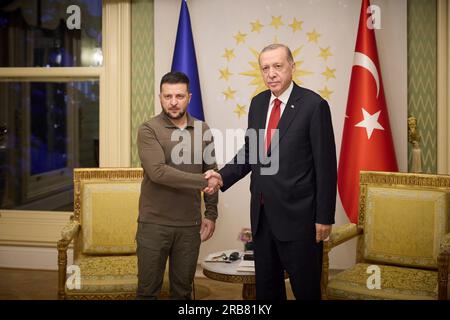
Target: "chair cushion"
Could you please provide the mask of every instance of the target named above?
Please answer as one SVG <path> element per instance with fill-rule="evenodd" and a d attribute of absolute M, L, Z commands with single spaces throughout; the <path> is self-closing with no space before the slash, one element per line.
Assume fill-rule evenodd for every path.
<path fill-rule="evenodd" d="M 137 226 L 138 206 L 140 191 L 140 181 L 131 182 L 123 181 L 113 181 L 105 183 L 85 183 L 82 185 L 81 196 L 82 215 L 81 219 L 82 251 L 83 254 L 130 254 L 135 253 L 136 249 L 135 238 Z"/>
<path fill-rule="evenodd" d="M 130 256 L 101 256 L 97 257 L 85 256 L 75 263 L 80 268 L 81 282 L 81 289 L 70 289 L 66 287 L 66 294 L 104 293 L 136 292 L 137 284 L 137 258 L 134 254 Z"/>
<path fill-rule="evenodd" d="M 360 263 L 349 269 L 338 274 L 329 281 L 327 291 L 328 299 L 360 299 L 364 300 L 381 299 L 412 300 L 426 300 L 437 299 L 437 272 L 429 270 L 424 270 L 400 267 L 378 265 L 381 272 L 381 289 L 375 289 L 371 290 L 367 288 L 367 281 L 371 274 L 367 272 L 367 268 L 371 265 Z"/>
<path fill-rule="evenodd" d="M 448 194 L 444 192 L 410 189 L 371 187 L 369 186 L 367 192 L 364 226 L 364 249 L 363 253 L 364 259 L 373 262 L 424 268 L 436 269 L 441 238 L 448 232 Z"/>
<path fill-rule="evenodd" d="M 90 256 L 85 256 L 74 262 L 80 269 L 80 276 L 81 280 L 79 289 L 69 289 L 66 285 L 66 295 L 96 295 L 127 293 L 135 293 L 137 288 L 137 255 L 128 255 L 126 256 L 100 256 L 96 257 Z M 169 292 L 168 271 L 167 265 L 160 297 L 167 297 Z"/>

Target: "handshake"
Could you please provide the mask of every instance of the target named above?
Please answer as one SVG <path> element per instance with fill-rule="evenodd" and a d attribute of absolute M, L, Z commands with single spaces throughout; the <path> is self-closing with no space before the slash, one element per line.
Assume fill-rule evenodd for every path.
<path fill-rule="evenodd" d="M 213 170 L 209 170 L 204 173 L 204 176 L 207 181 L 208 179 L 208 186 L 202 190 L 205 194 L 211 195 L 215 194 L 223 185 L 223 181 L 221 175 Z"/>

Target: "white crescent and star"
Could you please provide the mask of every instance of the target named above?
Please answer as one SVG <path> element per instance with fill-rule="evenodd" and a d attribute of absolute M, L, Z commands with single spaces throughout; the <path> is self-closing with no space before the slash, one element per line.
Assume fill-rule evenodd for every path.
<path fill-rule="evenodd" d="M 377 98 L 378 98 L 380 90 L 380 80 L 379 73 L 375 64 L 372 60 L 371 58 L 364 54 L 359 52 L 355 52 L 354 61 L 353 66 L 359 66 L 369 71 L 372 75 L 376 83 L 377 89 Z"/>
<path fill-rule="evenodd" d="M 377 89 L 377 100 L 380 92 L 380 79 L 378 70 L 375 64 L 371 58 L 364 54 L 360 52 L 355 52 L 354 61 L 353 66 L 358 66 L 363 68 L 367 70 L 372 75 L 376 85 Z M 371 115 L 366 109 L 362 108 L 362 112 L 364 120 L 354 126 L 357 127 L 365 128 L 367 133 L 368 139 L 370 140 L 374 130 L 380 130 L 384 131 L 384 129 L 378 121 L 379 117 L 381 113 L 381 110 Z M 348 118 L 347 114 L 345 118 Z"/>
<path fill-rule="evenodd" d="M 370 140 L 374 130 L 380 130 L 384 131 L 384 129 L 378 121 L 379 117 L 381 113 L 381 110 L 373 114 L 368 113 L 364 108 L 362 108 L 362 112 L 363 114 L 364 120 L 354 126 L 358 127 L 365 128 L 367 133 L 368 139 Z"/>

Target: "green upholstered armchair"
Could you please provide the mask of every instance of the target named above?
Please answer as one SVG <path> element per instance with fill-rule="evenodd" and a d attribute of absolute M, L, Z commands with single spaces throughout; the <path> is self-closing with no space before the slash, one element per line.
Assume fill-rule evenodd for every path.
<path fill-rule="evenodd" d="M 448 283 L 450 240 L 449 228 L 450 210 L 450 176 L 400 173 L 361 172 L 360 179 L 359 214 L 358 224 L 349 224 L 335 228 L 324 246 L 324 253 L 322 285 L 322 296 L 326 299 L 398 299 L 402 300 L 417 299 L 423 300 L 434 299 L 446 300 L 448 296 Z M 335 246 L 358 236 L 356 265 L 328 279 L 329 260 L 327 255 Z M 380 288 L 369 289 L 368 280 L 371 274 L 368 268 L 373 265 L 379 267 L 381 284 Z"/>
<path fill-rule="evenodd" d="M 138 208 L 138 202 L 143 174 L 142 169 L 117 168 L 111 169 L 97 168 L 93 169 L 74 169 L 74 213 L 69 223 L 62 229 L 61 238 L 57 243 L 59 276 L 58 283 L 58 295 L 60 299 L 134 299 L 137 286 L 137 265 L 135 235 L 137 226 Z M 72 286 L 67 286 L 67 249 L 73 240 L 74 265 L 79 267 L 81 283 L 79 288 Z M 167 281 L 164 281 L 163 292 L 167 292 Z"/>

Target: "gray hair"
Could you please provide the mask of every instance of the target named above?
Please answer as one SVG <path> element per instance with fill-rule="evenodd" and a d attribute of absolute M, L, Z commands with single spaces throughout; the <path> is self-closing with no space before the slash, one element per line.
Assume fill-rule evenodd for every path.
<path fill-rule="evenodd" d="M 259 59 L 261 55 L 261 54 L 265 52 L 275 50 L 279 48 L 284 48 L 286 52 L 287 56 L 287 59 L 289 63 L 294 63 L 294 59 L 291 51 L 289 47 L 283 44 L 271 44 L 262 49 L 261 53 L 260 51 Z"/>

